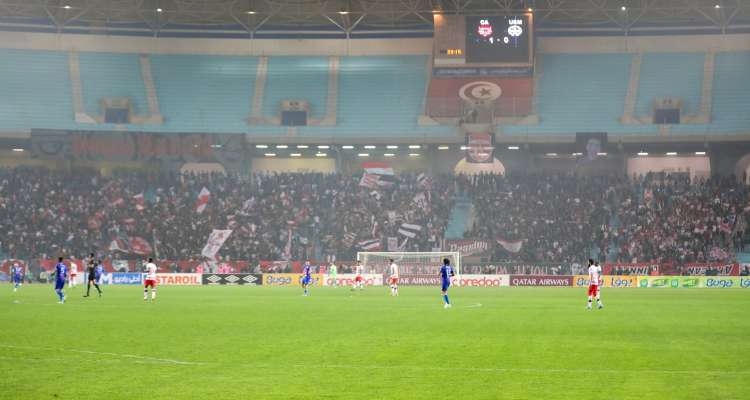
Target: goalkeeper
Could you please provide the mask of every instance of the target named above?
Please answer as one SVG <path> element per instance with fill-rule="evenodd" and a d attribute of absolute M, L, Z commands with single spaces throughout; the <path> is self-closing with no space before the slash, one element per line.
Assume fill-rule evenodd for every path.
<path fill-rule="evenodd" d="M 331 286 L 336 287 L 338 286 L 337 273 L 337 267 L 334 262 L 332 262 L 328 270 L 328 278 Z"/>

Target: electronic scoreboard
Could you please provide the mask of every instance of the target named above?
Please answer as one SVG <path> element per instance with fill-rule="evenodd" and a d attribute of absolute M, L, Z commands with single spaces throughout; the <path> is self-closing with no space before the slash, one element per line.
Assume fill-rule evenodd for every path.
<path fill-rule="evenodd" d="M 479 75 L 503 76 L 530 75 L 534 61 L 533 13 L 521 13 L 505 15 L 485 15 L 469 16 L 434 14 L 435 30 L 433 52 L 435 75 L 458 76 L 463 71 L 475 71 Z"/>

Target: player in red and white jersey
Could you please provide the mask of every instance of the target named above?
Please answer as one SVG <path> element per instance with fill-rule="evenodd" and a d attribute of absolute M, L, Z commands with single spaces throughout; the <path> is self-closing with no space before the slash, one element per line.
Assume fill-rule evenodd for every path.
<path fill-rule="evenodd" d="M 69 272 L 69 284 L 68 282 L 69 287 L 75 287 L 77 282 L 76 283 L 78 272 L 78 266 L 75 261 L 75 257 L 71 257 Z"/>
<path fill-rule="evenodd" d="M 148 300 L 148 289 L 151 288 L 151 301 L 155 300 L 156 294 L 157 272 L 157 265 L 153 262 L 153 258 L 149 258 L 144 268 L 146 273 L 143 300 L 146 301 Z"/>
<path fill-rule="evenodd" d="M 355 276 L 352 288 L 352 290 L 354 290 L 358 288 L 361 292 L 364 286 L 364 278 L 363 276 L 364 272 L 364 268 L 358 260 L 356 265 L 355 268 Z"/>
<path fill-rule="evenodd" d="M 588 300 L 587 309 L 592 309 L 592 298 L 596 297 L 598 309 L 602 309 L 603 305 L 600 298 L 600 287 L 602 275 L 602 270 L 597 261 L 595 263 L 593 259 L 589 259 L 589 264 L 588 273 L 589 277 Z"/>
<path fill-rule="evenodd" d="M 398 265 L 394 261 L 394 259 L 390 259 L 391 264 L 390 267 L 390 272 L 389 281 L 391 289 L 391 296 L 398 296 L 398 286 L 399 274 Z"/>

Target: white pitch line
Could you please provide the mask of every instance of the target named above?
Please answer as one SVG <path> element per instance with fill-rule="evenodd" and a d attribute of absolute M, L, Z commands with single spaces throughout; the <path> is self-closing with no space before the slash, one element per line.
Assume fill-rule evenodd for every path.
<path fill-rule="evenodd" d="M 477 372 L 500 373 L 512 373 L 516 372 L 529 373 L 571 373 L 576 374 L 597 373 L 626 374 L 630 373 L 643 374 L 680 374 L 685 375 L 702 374 L 725 375 L 750 375 L 750 371 L 690 370 L 628 370 L 606 369 L 559 369 L 531 368 L 506 368 L 440 367 L 409 366 L 363 365 L 347 365 L 329 364 L 315 365 L 294 364 L 285 366 L 281 365 L 277 366 L 269 365 L 254 365 L 258 368 L 276 368 L 293 367 L 297 368 L 344 369 L 385 369 L 402 370 L 406 369 L 430 371 L 454 371 Z"/>
<path fill-rule="evenodd" d="M 480 303 L 476 303 L 474 304 L 465 306 L 462 308 L 478 308 L 482 307 L 482 304 Z"/>
<path fill-rule="evenodd" d="M 143 362 L 144 361 L 166 364 L 185 365 L 200 365 L 205 363 L 197 362 L 193 362 L 170 359 L 150 357 L 130 354 L 126 354 L 107 352 L 101 352 L 82 350 L 74 350 L 66 349 L 65 351 L 75 353 L 97 355 L 133 359 Z M 0 344 L 0 347 L 14 349 L 53 351 L 59 351 L 59 349 L 43 348 L 28 346 L 17 346 Z"/>

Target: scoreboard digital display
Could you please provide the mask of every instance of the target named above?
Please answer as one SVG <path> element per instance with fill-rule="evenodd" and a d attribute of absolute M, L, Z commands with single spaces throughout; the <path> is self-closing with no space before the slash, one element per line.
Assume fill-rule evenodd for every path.
<path fill-rule="evenodd" d="M 519 63 L 530 63 L 532 59 L 531 55 L 532 49 L 532 32 L 529 15 L 518 15 L 494 16 L 466 16 L 465 60 L 467 64 L 474 63 L 507 63 L 512 64 Z"/>

